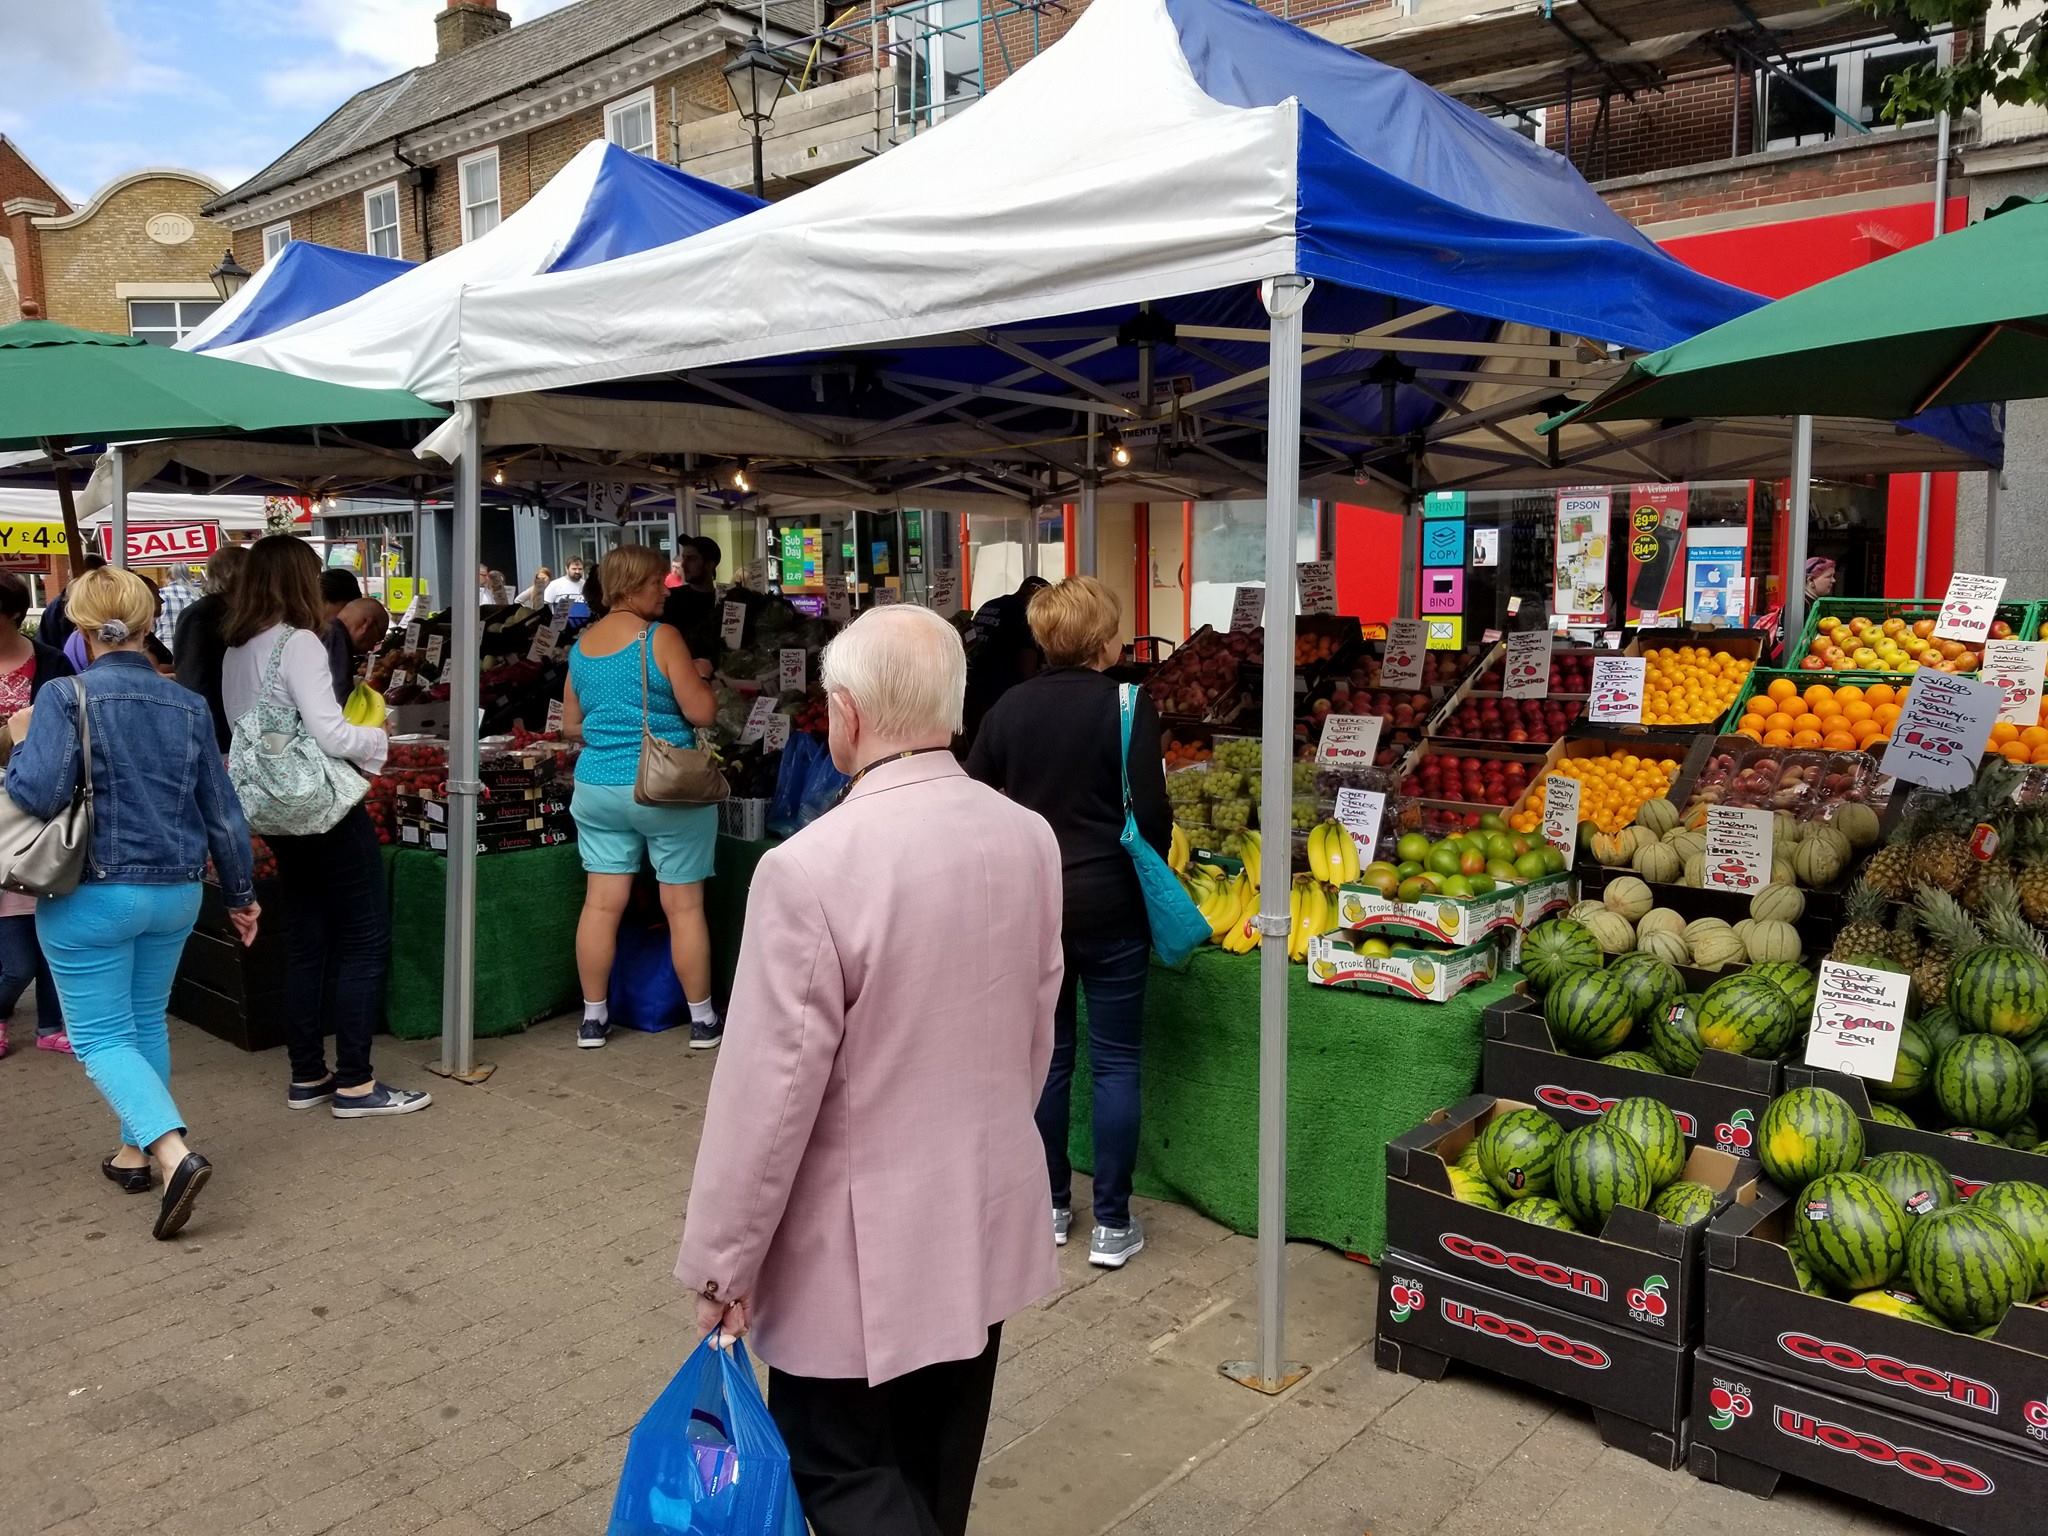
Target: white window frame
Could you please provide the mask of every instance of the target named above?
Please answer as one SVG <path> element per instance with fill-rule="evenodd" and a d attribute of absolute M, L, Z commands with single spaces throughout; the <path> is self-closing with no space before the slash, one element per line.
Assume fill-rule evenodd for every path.
<path fill-rule="evenodd" d="M 927 82 L 945 82 L 945 48 L 949 39 L 960 34 L 944 26 L 945 0 L 924 0 L 923 4 L 903 5 L 889 11 L 889 44 L 897 66 L 890 78 L 896 124 L 914 134 L 979 101 L 989 91 L 985 45 L 988 17 L 977 13 L 974 33 L 976 58 L 973 90 L 941 100 L 906 101 L 897 76 L 909 61 L 914 83 L 917 65 L 922 65 Z"/>
<path fill-rule="evenodd" d="M 499 153 L 496 146 L 460 158 L 457 163 L 457 192 L 463 243 L 468 243 L 495 228 L 503 220 Z M 474 164 L 479 164 L 487 160 L 491 163 L 492 197 L 472 203 L 469 199 L 467 169 Z M 473 230 L 472 213 L 487 204 L 493 209 L 491 224 L 487 229 Z"/>
<path fill-rule="evenodd" d="M 129 335 L 170 336 L 167 345 L 182 341 L 222 306 L 218 294 L 201 295 L 188 292 L 150 292 L 137 285 L 138 291 L 125 291 L 121 295 L 128 311 Z M 150 326 L 138 331 L 135 326 L 134 305 L 139 304 L 167 304 L 173 306 L 173 322 L 170 327 Z M 188 318 L 185 311 L 187 306 L 197 307 L 199 311 Z M 123 291 L 130 285 L 120 285 Z"/>
<path fill-rule="evenodd" d="M 606 105 L 604 116 L 604 136 L 608 142 L 627 151 L 658 159 L 658 130 L 653 89 L 649 87 Z M 615 125 L 621 116 L 643 106 L 646 108 L 648 126 L 646 147 L 642 149 L 623 142 L 615 133 Z"/>
<path fill-rule="evenodd" d="M 1790 62 L 1795 66 L 1810 60 L 1832 59 L 1837 67 L 1835 106 L 1854 117 L 1861 104 L 1865 81 L 1865 66 L 1869 60 L 1897 54 L 1919 52 L 1932 42 L 1938 63 L 1946 67 L 1953 59 L 1953 34 L 1943 34 L 1928 40 L 1875 42 L 1864 48 L 1849 50 L 1819 48 L 1791 54 Z M 1772 90 L 1793 90 L 1789 85 L 1765 72 L 1758 74 L 1758 98 L 1764 102 L 1764 130 L 1768 130 L 1768 98 Z M 1839 119 L 1831 118 L 1827 144 L 1855 137 Z M 1801 147 L 1801 135 L 1768 139 L 1765 147 L 1772 150 Z M 1872 134 L 1888 133 L 1906 125 L 1878 119 L 1866 125 Z"/>
<path fill-rule="evenodd" d="M 363 207 L 365 227 L 365 252 L 374 255 L 383 255 L 387 253 L 378 251 L 375 236 L 379 228 L 388 227 L 391 232 L 393 249 L 387 254 L 396 259 L 403 259 L 402 212 L 403 206 L 398 184 L 395 180 L 367 190 L 363 195 Z M 372 225 L 371 201 L 387 195 L 391 198 L 392 217 L 388 226 Z"/>
<path fill-rule="evenodd" d="M 263 260 L 267 262 L 273 259 L 292 239 L 292 227 L 289 219 L 263 227 L 262 233 L 263 251 Z"/>

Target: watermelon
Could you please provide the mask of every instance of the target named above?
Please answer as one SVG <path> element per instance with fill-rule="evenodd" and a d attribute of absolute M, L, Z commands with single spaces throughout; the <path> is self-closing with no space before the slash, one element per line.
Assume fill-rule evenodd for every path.
<path fill-rule="evenodd" d="M 1678 1119 L 1672 1110 L 1657 1098 L 1638 1096 L 1621 1100 L 1610 1107 L 1603 1118 L 1605 1123 L 1620 1130 L 1632 1139 L 1644 1155 L 1654 1188 L 1661 1188 L 1679 1177 L 1685 1165 L 1686 1150 Z"/>
<path fill-rule="evenodd" d="M 1915 1026 L 1926 1036 L 1937 1057 L 1950 1044 L 1958 1038 L 1961 1032 L 1954 1015 L 1946 1005 L 1938 1005 L 1922 1012 L 1914 1022 Z"/>
<path fill-rule="evenodd" d="M 1454 1165 L 1447 1170 L 1453 1196 L 1460 1201 L 1496 1211 L 1501 1210 L 1501 1204 L 1487 1180 L 1481 1175 Z"/>
<path fill-rule="evenodd" d="M 1809 1182 L 1788 1211 L 1788 1246 L 1805 1259 L 1813 1274 L 1833 1287 L 1854 1292 L 1884 1286 L 1898 1273 L 1904 1260 L 1908 1238 L 1905 1217 L 1897 1201 L 1884 1187 L 1859 1172 L 1828 1173 Z"/>
<path fill-rule="evenodd" d="M 1814 1274 L 1811 1267 L 1798 1251 L 1788 1247 L 1786 1251 L 1798 1288 L 1805 1293 L 1824 1297 L 1828 1294 L 1826 1287 Z"/>
<path fill-rule="evenodd" d="M 1768 961 L 1750 967 L 1746 974 L 1770 981 L 1785 993 L 1792 1007 L 1795 1022 L 1810 1019 L 1817 994 L 1817 979 L 1814 973 L 1795 961 Z"/>
<path fill-rule="evenodd" d="M 1516 1219 L 1535 1225 L 1565 1231 L 1578 1231 L 1577 1225 L 1557 1201 L 1546 1197 L 1530 1196 L 1515 1200 L 1506 1207 L 1505 1214 Z"/>
<path fill-rule="evenodd" d="M 1657 1195 L 1648 1208 L 1652 1214 L 1663 1220 L 1682 1227 L 1695 1225 L 1711 1217 L 1716 1207 L 1716 1195 L 1706 1185 L 1690 1181 L 1678 1181 L 1670 1184 Z"/>
<path fill-rule="evenodd" d="M 1483 1177 L 1483 1171 L 1479 1160 L 1478 1139 L 1475 1135 L 1456 1159 L 1455 1166 L 1462 1168 L 1471 1173 Z"/>
<path fill-rule="evenodd" d="M 1802 1086 L 1779 1096 L 1767 1108 L 1758 1125 L 1756 1154 L 1767 1175 L 1789 1194 L 1797 1195 L 1812 1179 L 1853 1169 L 1863 1156 L 1863 1135 L 1859 1120 L 1848 1103 L 1829 1089 Z"/>
<path fill-rule="evenodd" d="M 1552 1184 L 1552 1162 L 1565 1132 L 1549 1115 L 1532 1108 L 1522 1108 L 1494 1117 L 1476 1137 L 1481 1172 L 1492 1189 L 1505 1200 L 1546 1193 Z"/>
<path fill-rule="evenodd" d="M 1685 994 L 1684 982 L 1677 969 L 1667 962 L 1647 953 L 1633 952 L 1617 958 L 1607 967 L 1608 973 L 1621 981 L 1630 998 L 1632 1017 L 1637 1025 L 1647 1025 L 1652 1017 L 1668 1011 L 1671 1004 Z"/>
<path fill-rule="evenodd" d="M 1989 1209 L 1979 1209 L 1974 1201 L 1933 1214 L 1915 1223 L 1906 1237 L 1905 1270 L 1910 1288 L 1951 1326 L 1972 1331 L 1995 1327 L 2011 1305 L 2027 1300 L 2035 1268 L 2026 1248 L 2008 1225 Z"/>
<path fill-rule="evenodd" d="M 1897 1318 L 1937 1327 L 1945 1327 L 1939 1316 L 1910 1291 L 1890 1288 L 1862 1291 L 1848 1300 L 1850 1305 Z"/>
<path fill-rule="evenodd" d="M 1866 1159 L 1858 1170 L 1884 1187 L 1898 1202 L 1910 1222 L 1957 1203 L 1954 1184 L 1940 1162 L 1924 1154 L 1906 1151 L 1892 1151 Z"/>
<path fill-rule="evenodd" d="M 1938 1055 L 1933 1075 L 1933 1090 L 1937 1100 L 1956 1125 L 2001 1132 L 2025 1116 L 2033 1097 L 2032 1070 L 2020 1048 L 1995 1034 L 1966 1034 Z"/>
<path fill-rule="evenodd" d="M 2048 963 L 2026 949 L 1990 943 L 1966 954 L 1951 968 L 1948 1004 L 1963 1032 L 1987 1033 L 2011 1039 L 2021 1039 L 2033 1035 L 2048 1018 Z"/>
<path fill-rule="evenodd" d="M 1567 918 L 1556 918 L 1540 923 L 1524 937 L 1521 956 L 1521 967 L 1533 991 L 1539 994 L 1546 993 L 1562 973 L 1574 969 L 1599 969 L 1604 962 L 1603 952 L 1584 926 Z"/>
<path fill-rule="evenodd" d="M 1894 1105 L 1880 1100 L 1873 1103 L 1871 1119 L 1876 1122 L 1907 1129 L 1917 1129 L 1916 1124 L 1908 1113 Z"/>
<path fill-rule="evenodd" d="M 1599 1058 L 1600 1063 L 1625 1070 L 1662 1073 L 1661 1065 L 1654 1057 L 1644 1052 L 1635 1050 L 1621 1050 Z"/>
<path fill-rule="evenodd" d="M 1958 1126 L 1943 1130 L 1940 1134 L 1950 1139 L 1987 1146 L 2001 1146 L 2005 1144 L 2002 1136 L 1997 1132 L 1976 1128 Z"/>
<path fill-rule="evenodd" d="M 1650 1050 L 1664 1071 L 1675 1076 L 1690 1077 L 1698 1064 L 1703 1048 L 1698 1036 L 1697 1019 L 1700 997 L 1687 995 L 1677 1000 L 1664 1014 L 1651 1017 L 1648 1026 L 1648 1042 Z"/>
<path fill-rule="evenodd" d="M 1602 1230 L 1611 1212 L 1618 1207 L 1644 1208 L 1654 1191 L 1646 1160 L 1632 1138 L 1605 1118 L 1567 1133 L 1559 1147 L 1553 1166 L 1555 1198 L 1582 1228 L 1595 1233 Z"/>
<path fill-rule="evenodd" d="M 1969 1205 L 1986 1211 L 2002 1220 L 2020 1242 L 2034 1265 L 2033 1276 L 2026 1293 L 2031 1297 L 2048 1291 L 2048 1189 L 2037 1183 L 2021 1181 L 2005 1181 L 1984 1186 L 1971 1197 Z"/>
<path fill-rule="evenodd" d="M 1564 1049 L 1583 1056 L 1601 1056 L 1620 1048 L 1633 1023 L 1629 994 L 1621 982 L 1605 970 L 1570 969 L 1555 978 L 1545 998 L 1544 1013 L 1555 1041 Z"/>
<path fill-rule="evenodd" d="M 1934 1062 L 1936 1052 L 1926 1036 L 1909 1023 L 1901 1033 L 1894 1073 L 1888 1082 L 1866 1079 L 1865 1086 L 1872 1098 L 1893 1101 L 1908 1101 L 1919 1093 Z"/>
<path fill-rule="evenodd" d="M 1704 1047 L 1762 1059 L 1776 1058 L 1791 1041 L 1795 1023 L 1791 1004 L 1785 993 L 1774 983 L 1746 972 L 1715 982 L 1702 997 L 1698 1018 L 1698 1036 Z"/>
<path fill-rule="evenodd" d="M 2048 1101 L 2048 1029 L 2037 1033 L 2021 1044 L 2021 1049 L 2027 1058 L 2034 1075 L 2037 1097 Z"/>
<path fill-rule="evenodd" d="M 2040 1133 L 2036 1122 L 2030 1117 L 2023 1117 L 2020 1121 L 2007 1129 L 2004 1138 L 2006 1144 L 2018 1150 L 2033 1151 L 2040 1143 Z"/>

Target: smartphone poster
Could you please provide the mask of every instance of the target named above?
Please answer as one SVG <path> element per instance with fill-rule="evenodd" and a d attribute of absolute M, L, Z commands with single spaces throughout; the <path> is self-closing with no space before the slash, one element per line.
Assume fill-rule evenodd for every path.
<path fill-rule="evenodd" d="M 1746 578 L 1748 530 L 1743 526 L 1725 527 L 1691 527 L 1686 532 L 1685 616 L 1688 622 L 1742 627 L 1749 621 Z"/>
<path fill-rule="evenodd" d="M 1684 592 L 1682 552 L 1689 505 L 1689 490 L 1685 484 L 1634 485 L 1629 492 L 1628 593 L 1625 622 L 1652 627 L 1678 619 Z"/>

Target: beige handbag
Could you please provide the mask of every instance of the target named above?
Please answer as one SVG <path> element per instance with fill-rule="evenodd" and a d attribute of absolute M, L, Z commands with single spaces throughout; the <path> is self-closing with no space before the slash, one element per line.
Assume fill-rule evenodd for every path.
<path fill-rule="evenodd" d="M 701 748 L 684 748 L 658 737 L 651 729 L 650 682 L 649 678 L 652 625 L 639 638 L 642 651 L 643 737 L 634 790 L 635 803 L 659 807 L 694 807 L 715 805 L 729 798 L 730 787 L 713 754 Z"/>
<path fill-rule="evenodd" d="M 0 886 L 36 897 L 69 895 L 80 884 L 88 864 L 91 840 L 93 791 L 89 717 L 86 694 L 81 679 L 70 679 L 77 696 L 81 765 L 71 804 L 46 821 L 22 809 L 10 796 L 0 791 Z"/>

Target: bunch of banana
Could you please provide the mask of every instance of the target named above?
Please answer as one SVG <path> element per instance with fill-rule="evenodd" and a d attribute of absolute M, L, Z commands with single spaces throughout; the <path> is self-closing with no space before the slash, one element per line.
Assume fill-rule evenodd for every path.
<path fill-rule="evenodd" d="M 1357 882 L 1361 867 L 1356 841 L 1347 829 L 1335 820 L 1321 822 L 1310 831 L 1307 840 L 1307 854 L 1311 873 L 1317 881 L 1340 885 Z"/>
<path fill-rule="evenodd" d="M 1172 827 L 1169 850 L 1167 860 L 1169 867 L 1177 874 L 1184 874 L 1192 858 L 1192 848 L 1185 830 L 1176 822 Z"/>
<path fill-rule="evenodd" d="M 1240 876 L 1235 883 L 1242 893 L 1240 908 L 1232 924 L 1224 933 L 1219 941 L 1222 948 L 1228 953 L 1245 954 L 1259 948 L 1263 936 L 1253 922 L 1258 915 L 1259 895 L 1257 888 L 1247 876 Z"/>
<path fill-rule="evenodd" d="M 386 701 L 382 694 L 365 683 L 359 683 L 353 688 L 343 708 L 344 720 L 350 724 L 374 727 L 383 723 L 387 715 Z"/>
<path fill-rule="evenodd" d="M 1289 959 L 1298 962 L 1306 961 L 1310 940 L 1336 930 L 1338 925 L 1336 889 L 1308 875 L 1296 875 L 1292 881 L 1290 893 Z"/>
<path fill-rule="evenodd" d="M 1262 834 L 1254 830 L 1247 830 L 1241 834 L 1242 851 L 1240 855 L 1245 877 L 1249 883 L 1254 897 L 1260 891 L 1262 851 Z"/>

